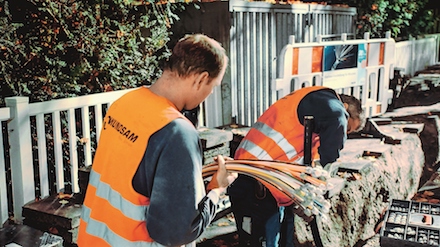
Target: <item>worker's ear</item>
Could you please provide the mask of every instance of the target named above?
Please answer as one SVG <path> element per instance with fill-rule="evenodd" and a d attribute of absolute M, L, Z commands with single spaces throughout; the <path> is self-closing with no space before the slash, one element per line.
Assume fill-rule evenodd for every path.
<path fill-rule="evenodd" d="M 349 110 L 349 104 L 345 103 L 343 103 L 345 109 L 348 113 L 351 118 L 351 112 Z"/>
<path fill-rule="evenodd" d="M 195 85 L 198 90 L 204 85 L 207 85 L 209 82 L 209 73 L 206 71 L 203 72 L 199 74 L 195 77 Z"/>

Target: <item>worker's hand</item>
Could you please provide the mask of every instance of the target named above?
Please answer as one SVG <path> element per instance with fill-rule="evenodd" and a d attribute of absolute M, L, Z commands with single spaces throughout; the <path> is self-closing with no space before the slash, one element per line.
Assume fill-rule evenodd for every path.
<path fill-rule="evenodd" d="M 213 159 L 218 163 L 218 168 L 216 172 L 212 177 L 212 178 L 207 187 L 207 191 L 209 191 L 216 188 L 219 188 L 221 193 L 225 193 L 226 192 L 226 188 L 237 178 L 238 174 L 236 173 L 229 173 L 226 168 L 225 163 L 225 159 L 228 160 L 232 160 L 232 158 L 228 157 L 224 157 L 220 155 L 219 155 Z"/>
<path fill-rule="evenodd" d="M 229 186 L 237 177 L 237 174 L 229 173 L 226 168 L 225 162 L 225 158 L 227 160 L 232 160 L 232 158 L 228 157 L 224 157 L 221 155 L 219 155 L 213 159 L 218 163 L 218 169 L 216 173 L 216 178 L 218 185 L 219 188 L 225 188 Z"/>

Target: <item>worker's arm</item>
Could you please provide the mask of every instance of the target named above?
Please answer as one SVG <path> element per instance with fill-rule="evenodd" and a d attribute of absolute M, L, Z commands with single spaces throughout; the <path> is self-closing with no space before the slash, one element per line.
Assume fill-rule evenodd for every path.
<path fill-rule="evenodd" d="M 346 135 L 347 128 L 348 114 L 345 109 L 342 102 L 339 99 L 332 91 L 326 90 L 323 90 L 311 93 L 302 100 L 298 107 L 298 114 L 300 122 L 303 123 L 304 116 L 309 115 L 314 116 L 314 131 L 312 132 L 319 134 L 320 140 L 320 146 L 318 150 L 320 157 L 320 163 L 324 166 L 335 161 L 339 158 L 340 152 L 347 138 L 347 133 Z"/>
<path fill-rule="evenodd" d="M 318 150 L 320 157 L 320 161 L 321 165 L 325 166 L 326 164 L 331 163 L 335 161 L 339 158 L 340 154 L 340 150 L 342 150 L 345 141 L 347 137 L 346 133 L 347 119 L 344 117 L 339 116 L 335 116 L 335 118 L 331 120 L 321 122 L 320 125 L 321 125 L 319 134 L 320 138 L 320 145 Z"/>
<path fill-rule="evenodd" d="M 146 214 L 147 228 L 150 235 L 156 242 L 168 246 L 179 246 L 193 241 L 200 235 L 216 214 L 216 205 L 219 199 L 219 194 L 213 191 L 206 195 L 201 173 L 202 163 L 202 148 L 199 141 L 199 134 L 190 123 L 182 119 L 176 119 L 151 137 L 143 160 L 133 181 L 134 189 L 150 198 L 150 206 Z"/>

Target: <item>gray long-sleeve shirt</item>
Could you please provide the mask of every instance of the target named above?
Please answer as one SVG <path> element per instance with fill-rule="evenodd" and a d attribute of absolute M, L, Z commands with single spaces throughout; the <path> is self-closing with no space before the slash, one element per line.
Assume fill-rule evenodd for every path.
<path fill-rule="evenodd" d="M 166 246 L 179 246 L 194 241 L 214 218 L 218 201 L 218 194 L 210 193 L 205 197 L 205 189 L 201 174 L 202 166 L 202 149 L 197 130 L 187 121 L 183 119 L 176 119 L 151 136 L 142 161 L 133 179 L 133 186 L 136 191 L 150 198 L 150 205 L 146 214 L 147 229 L 151 237 L 157 242 Z"/>

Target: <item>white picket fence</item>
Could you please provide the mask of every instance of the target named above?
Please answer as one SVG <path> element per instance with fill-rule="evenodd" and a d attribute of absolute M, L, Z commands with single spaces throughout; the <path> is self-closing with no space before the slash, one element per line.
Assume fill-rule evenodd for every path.
<path fill-rule="evenodd" d="M 128 91 L 122 90 L 71 98 L 59 99 L 45 102 L 29 103 L 28 97 L 11 97 L 5 99 L 7 107 L 0 109 L 0 121 L 7 121 L 7 135 L 9 142 L 9 160 L 5 160 L 5 155 L 2 140 L 0 138 L 0 171 L 5 171 L 5 162 L 9 162 L 11 170 L 13 211 L 16 220 L 20 222 L 22 206 L 36 198 L 36 184 L 33 180 L 36 176 L 39 192 L 39 196 L 43 198 L 51 194 L 66 190 L 65 186 L 71 184 L 69 189 L 73 192 L 79 192 L 78 179 L 78 164 L 91 165 L 92 161 L 92 153 L 95 147 L 91 145 L 93 139 L 98 140 L 105 110 L 116 99 Z M 0 172 L 0 224 L 8 219 L 8 195 L 7 184 L 11 181 L 6 181 L 4 172 Z M 50 192 L 50 171 L 55 173 L 55 188 Z M 69 169 L 70 177 L 65 176 L 66 165 Z M 37 159 L 38 172 L 34 170 L 34 163 Z M 78 154 L 79 145 L 82 145 L 83 153 Z M 49 151 L 47 147 L 52 147 L 54 151 Z M 79 154 L 83 159 L 78 159 Z M 90 119 L 95 120 L 91 124 Z M 52 157 L 49 163 L 48 157 Z M 47 126 L 48 121 L 51 125 Z M 69 157 L 64 158 L 65 154 Z"/>
<path fill-rule="evenodd" d="M 128 91 L 124 90 L 36 103 L 29 103 L 27 97 L 14 97 L 6 98 L 6 107 L 0 109 L 0 121 L 3 126 L 7 125 L 7 131 L 2 135 L 8 143 L 3 143 L 3 138 L 0 138 L 0 225 L 8 220 L 10 210 L 18 222 L 22 220 L 21 211 L 24 204 L 35 199 L 36 196 L 43 197 L 63 190 L 75 192 L 79 192 L 78 179 L 78 166 L 91 164 L 102 124 L 102 120 L 108 105 Z M 391 71 L 393 67 L 401 67 L 404 62 L 400 57 L 394 66 L 389 57 L 385 58 L 384 63 L 380 65 L 371 64 L 369 69 L 367 65 L 367 72 L 373 74 L 372 79 L 367 79 L 369 85 L 363 87 L 363 95 L 371 94 L 375 97 L 371 102 L 370 107 L 381 105 L 380 110 L 372 112 L 371 115 L 381 114 L 386 108 L 386 102 L 389 98 L 390 92 L 388 86 Z M 286 67 L 279 68 L 281 77 L 273 81 L 272 90 L 276 91 L 285 90 L 281 95 L 298 87 L 313 85 L 313 81 L 319 81 L 316 73 L 305 72 L 292 75 L 292 65 L 290 61 Z M 429 41 L 416 41 L 410 47 L 416 52 L 420 43 L 426 48 L 425 42 L 434 43 L 428 52 L 433 57 L 425 57 L 424 60 L 412 58 L 412 66 L 416 66 L 415 61 L 427 65 L 432 65 L 438 63 L 438 35 L 433 37 L 425 38 Z M 214 95 L 209 98 L 202 109 L 199 125 L 209 127 L 218 127 L 206 125 L 206 119 L 217 113 L 217 108 L 221 108 L 221 97 Z M 400 55 L 402 47 L 408 47 L 395 42 L 388 37 L 376 40 L 369 40 L 367 36 L 364 40 L 352 42 L 372 43 L 372 47 L 382 43 L 391 44 L 394 50 L 387 50 L 384 56 L 392 57 Z M 282 53 L 285 61 L 291 58 L 291 49 L 309 46 L 311 44 L 298 44 L 292 43 Z M 347 94 L 356 94 L 361 91 L 350 86 L 348 90 L 335 86 L 337 90 Z M 5 171 L 8 163 L 10 167 L 11 180 L 7 178 Z M 350 42 L 343 38 L 339 43 L 324 43 L 328 45 L 341 44 Z M 12 184 L 12 191 L 8 190 L 8 184 Z M 314 45 L 324 45 L 319 42 Z M 370 58 L 376 56 L 370 53 Z M 233 88 L 230 93 L 236 93 Z M 365 78 L 370 78 L 369 73 Z M 12 204 L 12 209 L 7 207 Z"/>
<path fill-rule="evenodd" d="M 413 40 L 397 42 L 396 44 L 395 61 L 395 67 L 402 69 L 405 74 L 412 76 L 418 71 L 423 70 L 426 66 L 433 65 L 439 63 L 439 58 L 440 34 L 432 34 L 430 35 L 426 35 L 418 39 L 413 39 Z"/>
<path fill-rule="evenodd" d="M 268 1 L 253 1 L 229 0 L 231 17 L 230 38 L 230 86 L 226 80 L 226 86 L 235 89 L 230 98 L 223 99 L 223 105 L 231 106 L 224 110 L 231 110 L 230 114 L 238 124 L 251 125 L 275 99 L 269 84 L 277 77 L 277 56 L 293 34 L 297 43 L 305 43 L 314 41 L 318 35 L 328 38 L 345 33 L 353 34 L 356 30 L 355 22 L 357 11 L 354 7 L 295 2 L 295 4 L 275 4 Z"/>

